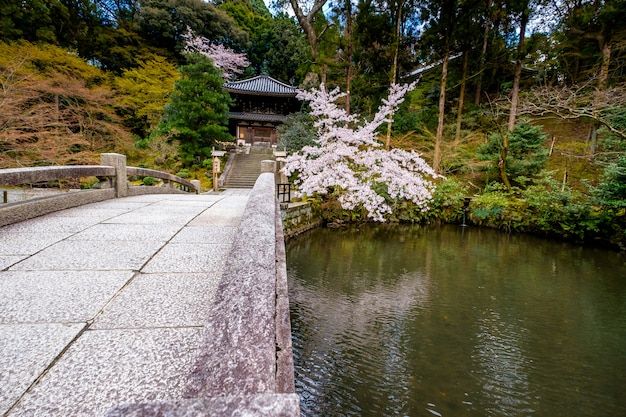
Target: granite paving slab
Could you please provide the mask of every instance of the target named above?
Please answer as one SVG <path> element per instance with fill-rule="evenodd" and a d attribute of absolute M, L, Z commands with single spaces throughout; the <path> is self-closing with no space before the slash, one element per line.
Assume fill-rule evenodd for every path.
<path fill-rule="evenodd" d="M 26 258 L 28 256 L 26 255 L 19 256 L 15 255 L 0 255 L 0 271 L 1 271 L 8 268 L 14 264 Z"/>
<path fill-rule="evenodd" d="M 27 220 L 17 223 L 0 227 L 0 233 L 6 232 L 43 234 L 46 233 L 75 233 L 85 229 L 95 224 L 99 223 L 99 219 L 92 219 L 84 217 L 52 217 L 44 216 Z"/>
<path fill-rule="evenodd" d="M 181 225 L 164 224 L 157 227 L 150 224 L 131 224 L 103 223 L 93 226 L 69 237 L 68 240 L 84 240 L 109 241 L 114 237 L 116 241 L 141 241 L 145 240 L 160 241 L 164 242 L 169 240 L 181 229 Z"/>
<path fill-rule="evenodd" d="M 67 324 L 49 323 L 51 324 L 9 325 L 0 325 L 0 414 L 4 415 L 15 402 L 19 399 L 22 394 L 49 365 L 62 350 L 83 328 L 85 324 Z"/>
<path fill-rule="evenodd" d="M 160 201 L 186 201 L 197 202 L 201 201 L 208 202 L 216 202 L 222 199 L 224 196 L 215 195 L 208 193 L 202 194 L 175 194 L 169 195 L 164 199 Z"/>
<path fill-rule="evenodd" d="M 47 247 L 64 239 L 72 235 L 70 232 L 62 233 L 48 233 L 16 232 L 8 232 L 0 228 L 0 254 L 5 255 L 32 255 Z"/>
<path fill-rule="evenodd" d="M 115 295 L 134 274 L 130 271 L 8 271 L 0 274 L 0 323 L 51 323 L 56 322 L 69 323 L 86 322 L 94 317 Z"/>
<path fill-rule="evenodd" d="M 245 189 L 229 188 L 231 189 L 227 189 L 221 190 L 216 192 L 212 191 L 205 193 L 211 195 L 215 195 L 224 197 L 241 196 L 249 196 L 252 190 L 253 189 Z"/>
<path fill-rule="evenodd" d="M 199 215 L 190 222 L 189 226 L 209 225 L 214 226 L 237 226 L 241 223 L 241 218 L 245 209 L 245 203 L 243 200 L 241 206 L 235 203 L 231 206 L 221 205 L 218 203 L 214 205 L 211 209 L 204 212 Z M 231 199 L 237 199 L 235 197 Z"/>
<path fill-rule="evenodd" d="M 236 234 L 237 228 L 232 226 L 189 226 L 184 228 L 172 238 L 171 243 L 219 243 L 226 244 L 232 242 Z"/>
<path fill-rule="evenodd" d="M 107 220 L 102 223 L 129 224 L 169 225 L 177 225 L 181 226 L 187 223 L 199 214 L 195 210 L 190 213 L 171 209 L 167 212 L 159 211 L 154 208 L 148 209 L 142 208 Z"/>
<path fill-rule="evenodd" d="M 95 322 L 90 328 L 95 329 L 132 328 L 171 327 L 202 326 L 206 320 L 215 292 L 220 280 L 220 274 L 194 273 L 168 273 L 164 274 L 138 274 L 124 290 Z"/>
<path fill-rule="evenodd" d="M 211 201 L 216 202 L 224 198 L 223 196 L 215 195 L 214 195 L 210 193 L 204 193 L 194 196 L 193 198 L 198 200 L 205 201 Z"/>
<path fill-rule="evenodd" d="M 97 210 L 118 209 L 122 209 L 127 211 L 131 211 L 142 207 L 152 203 L 154 201 L 139 201 L 134 198 L 136 197 L 127 197 L 129 198 L 117 199 L 105 200 L 100 202 L 87 204 L 76 208 L 77 209 L 84 208 L 90 210 L 96 209 Z"/>
<path fill-rule="evenodd" d="M 11 413 L 10 417 L 25 416 L 66 417 L 101 416 L 108 410 L 122 403 L 148 401 L 165 401 L 181 397 L 185 377 L 189 371 L 200 342 L 200 328 L 160 328 L 149 329 L 93 330 L 84 332 L 37 384 L 22 399 Z"/>
<path fill-rule="evenodd" d="M 194 197 L 185 197 L 187 198 L 171 199 L 165 199 L 161 201 L 155 202 L 151 204 L 144 207 L 148 209 L 154 207 L 174 210 L 182 208 L 187 209 L 198 208 L 205 209 L 212 206 L 220 200 L 206 200 L 198 199 Z"/>
<path fill-rule="evenodd" d="M 83 207 L 76 207 L 51 213 L 48 216 L 52 218 L 67 217 L 75 218 L 78 217 L 93 219 L 99 221 L 108 219 L 131 211 L 133 208 L 116 207 L 104 208 L 93 205 L 90 206 L 93 206 L 86 209 Z"/>
<path fill-rule="evenodd" d="M 153 255 L 163 245 L 163 241 L 153 241 L 147 238 L 142 241 L 109 241 L 105 242 L 91 241 L 62 241 L 55 244 L 11 267 L 10 270 L 139 270 Z"/>
<path fill-rule="evenodd" d="M 135 203 L 139 202 L 148 203 L 162 201 L 166 199 L 170 199 L 176 195 L 170 194 L 172 195 L 164 194 L 144 194 L 140 195 L 125 197 L 122 199 L 118 199 L 117 201 L 122 201 L 130 203 Z M 117 200 L 108 200 L 111 201 L 115 201 Z"/>
<path fill-rule="evenodd" d="M 175 401 L 170 403 L 159 403 L 159 402 L 123 405 L 109 411 L 106 417 L 209 417 L 221 416 L 272 417 L 288 417 L 299 416 L 299 398 L 297 394 L 256 394 L 258 395 L 227 396 L 208 398 L 199 398 Z"/>
<path fill-rule="evenodd" d="M 199 272 L 214 273 L 221 273 L 227 256 L 231 246 L 230 244 L 212 244 L 190 243 L 169 243 L 147 263 L 141 272 L 148 273 L 171 272 L 188 272 L 195 273 Z"/>

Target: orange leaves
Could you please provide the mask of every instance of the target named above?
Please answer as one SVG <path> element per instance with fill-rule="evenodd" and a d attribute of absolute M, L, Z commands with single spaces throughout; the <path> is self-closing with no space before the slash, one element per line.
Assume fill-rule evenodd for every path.
<path fill-rule="evenodd" d="M 111 89 L 103 82 L 106 78 L 103 72 L 65 50 L 50 45 L 38 46 L 26 43 L 0 44 L 0 83 L 2 87 L 0 94 L 0 168 L 35 165 L 68 164 L 84 164 L 97 162 L 100 152 L 119 151 L 119 143 L 130 143 L 130 134 L 119 127 L 118 119 L 113 110 Z"/>

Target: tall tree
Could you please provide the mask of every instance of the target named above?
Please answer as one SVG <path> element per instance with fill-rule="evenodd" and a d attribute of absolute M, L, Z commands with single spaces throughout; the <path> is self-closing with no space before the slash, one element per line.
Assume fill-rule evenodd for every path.
<path fill-rule="evenodd" d="M 526 36 L 526 30 L 530 13 L 530 0 L 523 0 L 518 3 L 518 5 L 521 9 L 519 12 L 519 39 L 517 45 L 515 69 L 511 98 L 511 105 L 507 127 L 510 133 L 513 129 L 516 122 L 519 97 L 520 84 L 522 72 L 522 65 L 525 52 L 524 48 Z M 506 154 L 502 158 L 506 160 Z"/>
<path fill-rule="evenodd" d="M 442 145 L 444 132 L 445 110 L 449 60 L 454 42 L 453 36 L 453 32 L 456 25 L 457 15 L 459 8 L 459 0 L 444 0 L 440 1 L 436 0 L 426 1 L 422 10 L 422 16 L 428 26 L 424 36 L 425 40 L 441 59 L 441 75 L 438 108 L 439 108 L 433 160 L 433 168 L 438 174 L 441 168 L 442 150 Z"/>
<path fill-rule="evenodd" d="M 461 83 L 458 102 L 457 119 L 455 135 L 456 140 L 460 138 L 462 124 L 463 112 L 465 101 L 466 86 L 467 82 L 467 77 L 469 58 L 469 52 L 466 48 L 463 53 L 463 62 L 461 79 Z"/>
<path fill-rule="evenodd" d="M 393 49 L 393 58 L 390 73 L 390 84 L 393 85 L 397 83 L 398 67 L 398 62 L 399 58 L 401 37 L 402 19 L 404 0 L 397 0 L 397 11 L 395 17 L 396 28 L 395 33 L 395 37 Z M 393 120 L 392 115 L 390 115 L 387 122 L 387 130 L 385 144 L 387 150 L 390 150 L 390 145 L 392 126 Z"/>
<path fill-rule="evenodd" d="M 611 64 L 613 49 L 626 42 L 626 29 L 623 24 L 626 14 L 626 6 L 623 1 L 605 0 L 595 0 L 593 1 L 582 1 L 575 3 L 568 12 L 564 20 L 564 26 L 565 34 L 575 39 L 580 46 L 592 47 L 593 55 L 585 57 L 592 63 L 588 76 L 596 79 L 596 90 L 597 94 L 594 106 L 595 112 L 600 106 L 604 90 L 609 86 Z M 594 122 L 589 133 L 589 144 L 591 157 L 595 154 L 597 143 L 597 131 L 600 126 Z"/>
<path fill-rule="evenodd" d="M 212 4 L 198 0 L 147 0 L 141 7 L 137 21 L 139 26 L 139 32 L 143 38 L 153 46 L 164 49 L 173 55 L 179 56 L 184 46 L 184 37 L 188 27 L 192 29 L 196 35 L 205 37 L 217 43 L 239 50 L 248 41 L 247 34 L 236 26 L 232 18 Z"/>
<path fill-rule="evenodd" d="M 358 111 L 372 113 L 380 101 L 387 87 L 393 80 L 393 74 L 400 74 L 408 69 L 408 63 L 417 59 L 414 48 L 418 30 L 407 26 L 408 17 L 413 15 L 409 5 L 413 3 L 407 0 L 395 1 L 359 1 L 355 14 L 353 35 L 354 47 L 354 74 L 351 91 L 351 105 Z M 402 3 L 402 13 L 399 9 L 399 3 Z M 393 70 L 394 58 L 396 63 Z"/>
<path fill-rule="evenodd" d="M 195 163 L 199 163 L 211 156 L 212 148 L 218 140 L 232 140 L 227 131 L 226 124 L 228 119 L 227 114 L 231 100 L 228 94 L 222 87 L 224 80 L 221 75 L 221 71 L 214 66 L 209 58 L 200 54 L 185 54 L 188 64 L 180 68 L 182 78 L 176 81 L 174 91 L 170 96 L 170 102 L 166 105 L 164 118 L 157 131 L 166 137 L 168 141 L 178 141 L 180 157 L 184 164 L 189 166 Z"/>
<path fill-rule="evenodd" d="M 510 190 L 511 186 L 507 173 L 507 164 L 509 160 L 509 138 L 514 129 L 517 118 L 517 112 L 522 71 L 522 63 L 525 52 L 524 46 L 526 37 L 526 29 L 530 14 L 530 0 L 513 0 L 509 5 L 511 9 L 510 14 L 512 16 L 517 15 L 519 19 L 519 39 L 517 44 L 515 69 L 511 95 L 510 98 L 510 105 L 508 122 L 507 127 L 507 133 L 502 136 L 502 144 L 500 161 L 498 165 L 501 179 L 505 186 Z"/>
<path fill-rule="evenodd" d="M 493 0 L 488 0 L 484 12 L 484 25 L 482 39 L 482 44 L 475 84 L 474 106 L 479 106 L 481 98 L 483 74 L 486 67 L 486 61 L 487 51 L 492 20 L 491 11 Z"/>
<path fill-rule="evenodd" d="M 311 50 L 312 59 L 314 63 L 323 67 L 323 63 L 319 63 L 319 44 L 321 39 L 328 27 L 328 25 L 318 32 L 314 25 L 314 19 L 317 14 L 321 12 L 328 0 L 316 0 L 307 12 L 303 7 L 304 2 L 296 0 L 288 0 L 296 17 L 305 34 Z M 323 68 L 321 70 L 321 81 L 325 83 L 325 72 Z"/>
<path fill-rule="evenodd" d="M 344 36 L 346 45 L 345 57 L 346 67 L 346 102 L 345 106 L 347 114 L 350 114 L 351 109 L 350 105 L 351 97 L 351 82 L 353 74 L 353 51 L 354 47 L 353 42 L 353 13 L 352 0 L 345 0 L 346 27 Z"/>

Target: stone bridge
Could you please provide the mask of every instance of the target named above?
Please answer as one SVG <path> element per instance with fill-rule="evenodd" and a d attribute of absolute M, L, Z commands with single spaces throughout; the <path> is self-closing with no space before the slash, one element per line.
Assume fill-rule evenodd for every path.
<path fill-rule="evenodd" d="M 262 173 L 252 190 L 228 190 L 218 193 L 198 194 L 198 185 L 167 174 L 126 167 L 123 156 L 107 154 L 101 166 L 81 167 L 105 181 L 105 189 L 72 192 L 19 204 L 0 204 L 0 265 L 0 411 L 5 416 L 299 416 L 299 404 L 294 385 L 283 232 L 272 172 Z M 0 170 L 0 185 L 76 176 L 78 167 L 62 167 L 54 170 Z M 130 187 L 126 181 L 128 175 L 154 175 L 179 187 Z"/>

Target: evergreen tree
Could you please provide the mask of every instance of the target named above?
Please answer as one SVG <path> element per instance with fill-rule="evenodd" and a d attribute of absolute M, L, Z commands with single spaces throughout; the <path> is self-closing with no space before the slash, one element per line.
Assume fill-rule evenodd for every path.
<path fill-rule="evenodd" d="M 600 184 L 595 191 L 595 196 L 598 203 L 606 207 L 621 208 L 626 208 L 626 156 L 620 155 L 614 162 L 607 165 L 603 173 Z"/>
<path fill-rule="evenodd" d="M 201 162 L 205 159 L 210 157 L 212 148 L 217 141 L 232 140 L 226 129 L 228 107 L 231 101 L 230 96 L 222 87 L 224 81 L 221 75 L 221 71 L 214 66 L 209 58 L 200 54 L 186 54 L 188 64 L 180 68 L 182 78 L 176 81 L 174 91 L 170 97 L 170 102 L 166 105 L 164 118 L 158 129 L 159 133 L 166 136 L 169 141 L 176 140 L 179 144 L 179 154 L 183 163 L 188 166 Z"/>
<path fill-rule="evenodd" d="M 493 177 L 500 177 L 502 150 L 504 143 L 504 137 L 508 135 L 508 148 L 507 159 L 505 162 L 506 175 L 514 180 L 517 176 L 530 177 L 537 174 L 546 167 L 548 151 L 543 147 L 546 137 L 541 128 L 533 125 L 526 120 L 517 124 L 512 132 L 505 132 L 490 135 L 489 141 L 481 146 L 477 152 L 479 159 L 487 161 L 493 161 L 493 165 L 488 170 Z"/>
<path fill-rule="evenodd" d="M 310 114 L 303 112 L 299 112 L 288 115 L 283 124 L 278 127 L 279 140 L 277 146 L 279 150 L 285 149 L 289 152 L 295 152 L 299 151 L 306 146 L 316 146 L 316 131 L 314 125 L 314 119 Z"/>

